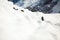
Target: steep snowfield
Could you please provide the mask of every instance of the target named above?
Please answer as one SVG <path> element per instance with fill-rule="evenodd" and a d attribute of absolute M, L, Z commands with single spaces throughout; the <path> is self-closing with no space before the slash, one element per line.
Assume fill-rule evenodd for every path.
<path fill-rule="evenodd" d="M 0 40 L 60 40 L 60 25 L 57 24 L 60 24 L 60 17 L 59 19 L 60 15 L 60 14 L 55 15 L 54 13 L 54 15 L 50 14 L 52 15 L 48 14 L 44 14 L 40 12 L 32 12 L 28 10 L 17 6 L 12 4 L 11 2 L 5 1 L 0 0 Z M 42 15 L 44 17 L 44 21 L 41 20 Z M 58 20 L 57 21 L 57 19 L 58 19 Z"/>

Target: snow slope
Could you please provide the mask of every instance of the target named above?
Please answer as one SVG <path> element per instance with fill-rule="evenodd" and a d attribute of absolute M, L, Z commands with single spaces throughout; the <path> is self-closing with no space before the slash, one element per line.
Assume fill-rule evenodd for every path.
<path fill-rule="evenodd" d="M 7 0 L 3 1 L 5 0 L 0 0 L 0 40 L 60 40 L 60 26 L 57 24 L 60 24 L 59 22 L 60 22 L 60 17 L 59 19 L 60 15 L 60 14 L 55 15 L 54 13 L 54 15 L 50 14 L 52 15 L 48 14 L 44 14 L 41 12 L 32 12 L 27 9 L 22 8 L 15 5 L 14 6 L 12 2 L 5 1 Z M 44 21 L 41 20 L 42 15 L 44 17 Z M 58 18 L 59 20 L 57 20 Z"/>

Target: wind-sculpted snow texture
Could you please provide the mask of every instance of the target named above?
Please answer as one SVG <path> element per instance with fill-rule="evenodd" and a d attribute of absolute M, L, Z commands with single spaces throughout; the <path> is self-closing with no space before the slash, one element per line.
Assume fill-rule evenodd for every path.
<path fill-rule="evenodd" d="M 60 14 L 54 15 L 56 14 L 45 14 L 41 12 L 32 12 L 27 9 L 22 8 L 15 5 L 14 6 L 12 2 L 9 2 L 5 0 L 0 0 L 0 40 L 60 40 Z M 58 20 L 57 21 L 57 19 L 58 19 Z"/>
<path fill-rule="evenodd" d="M 14 4 L 24 8 L 28 9 L 33 12 L 37 12 L 37 11 L 45 13 L 60 13 L 60 0 L 13 0 L 13 2 Z M 11 1 L 12 0 L 10 0 L 10 1 Z M 14 2 L 15 1 L 17 2 Z"/>

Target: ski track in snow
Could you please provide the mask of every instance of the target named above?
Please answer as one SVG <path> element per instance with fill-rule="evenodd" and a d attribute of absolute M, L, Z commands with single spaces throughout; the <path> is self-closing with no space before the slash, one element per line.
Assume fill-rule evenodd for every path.
<path fill-rule="evenodd" d="M 59 21 L 60 23 L 60 17 L 59 19 L 60 15 L 60 14 L 55 14 L 57 15 L 53 14 L 44 14 L 41 12 L 32 12 L 27 9 L 22 8 L 12 4 L 13 3 L 9 2 L 2 0 L 4 1 L 0 0 L 0 40 L 60 40 L 60 26 L 57 24 L 60 24 Z M 44 21 L 41 20 L 42 15 L 44 17 Z M 14 6 L 14 10 L 13 8 Z M 2 4 L 2 2 L 3 2 L 3 3 Z M 21 11 L 22 10 L 24 11 Z M 57 21 L 57 19 L 58 19 L 58 20 Z"/>

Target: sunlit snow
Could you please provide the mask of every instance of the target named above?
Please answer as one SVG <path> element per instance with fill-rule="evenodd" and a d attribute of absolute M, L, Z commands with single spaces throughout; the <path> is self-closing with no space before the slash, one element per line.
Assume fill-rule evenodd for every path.
<path fill-rule="evenodd" d="M 27 9 L 22 8 L 15 5 L 14 6 L 12 2 L 8 2 L 7 0 L 0 0 L 0 40 L 60 40 L 60 17 L 59 19 L 60 15 L 60 14 L 45 14 L 41 12 L 32 12 Z M 44 21 L 42 21 L 41 17 L 45 18 L 44 19 Z"/>

